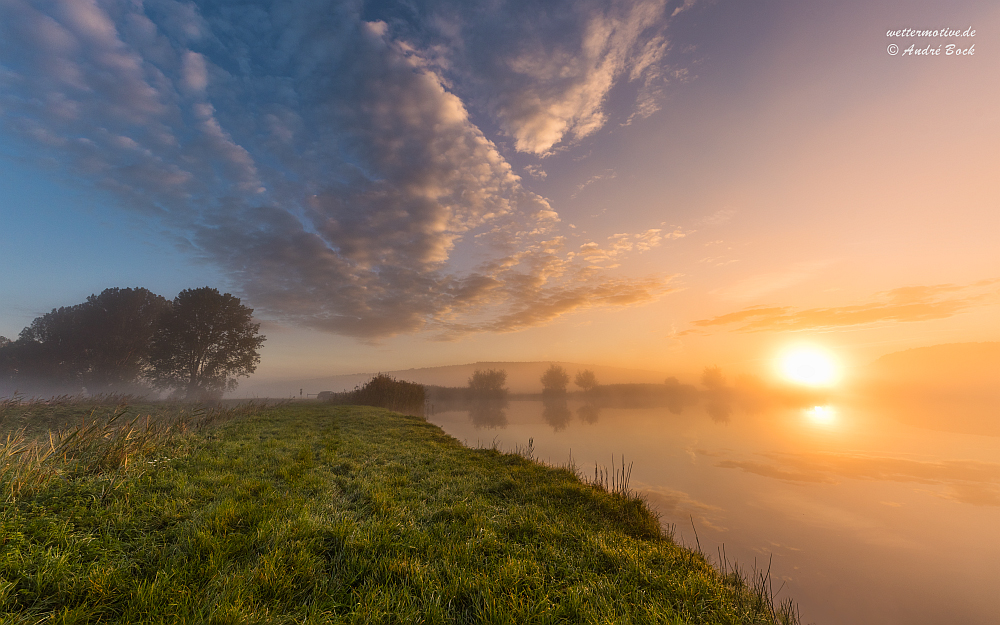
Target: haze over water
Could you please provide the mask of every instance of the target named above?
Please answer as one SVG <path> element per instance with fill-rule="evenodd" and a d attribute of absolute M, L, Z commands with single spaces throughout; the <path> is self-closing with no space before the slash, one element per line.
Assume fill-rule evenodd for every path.
<path fill-rule="evenodd" d="M 887 624 L 994 623 L 1000 607 L 996 591 L 996 563 L 1000 557 L 1000 503 L 995 496 L 1000 479 L 1000 437 L 930 430 L 893 420 L 875 407 L 857 403 L 834 404 L 820 420 L 812 409 L 770 409 L 754 415 L 735 410 L 727 423 L 712 419 L 703 407 L 688 408 L 678 415 L 665 408 L 602 408 L 595 413 L 583 400 L 571 399 L 558 418 L 539 401 L 510 401 L 505 411 L 506 425 L 478 427 L 466 410 L 436 412 L 430 420 L 470 446 L 498 446 L 507 450 L 533 442 L 535 457 L 560 466 L 571 459 L 586 477 L 597 465 L 632 464 L 631 487 L 643 493 L 665 524 L 676 524 L 676 536 L 688 545 L 695 545 L 694 524 L 702 549 L 717 562 L 723 544 L 728 559 L 770 569 L 782 597 L 792 597 L 800 606 L 804 622 L 822 625 Z"/>

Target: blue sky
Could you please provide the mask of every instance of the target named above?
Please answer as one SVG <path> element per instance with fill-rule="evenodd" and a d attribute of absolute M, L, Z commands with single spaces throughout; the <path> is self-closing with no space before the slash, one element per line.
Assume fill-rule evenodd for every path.
<path fill-rule="evenodd" d="M 997 9 L 981 2 L 551 2 L 280 2 L 221 3 L 4 0 L 0 5 L 0 217 L 6 234 L 0 252 L 0 334 L 12 337 L 35 316 L 111 286 L 143 286 L 166 296 L 207 284 L 231 291 L 255 308 L 270 337 L 261 369 L 271 375 L 443 364 L 484 359 L 569 359 L 668 368 L 691 362 L 751 362 L 784 340 L 817 337 L 860 358 L 922 343 L 1000 339 L 985 320 L 996 313 L 995 208 Z M 886 53 L 889 28 L 978 28 L 976 56 L 903 59 Z M 752 329 L 727 319 L 755 319 Z"/>

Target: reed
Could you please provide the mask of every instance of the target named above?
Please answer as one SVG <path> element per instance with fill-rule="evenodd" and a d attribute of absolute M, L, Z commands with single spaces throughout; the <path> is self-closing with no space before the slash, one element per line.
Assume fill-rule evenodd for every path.
<path fill-rule="evenodd" d="M 794 600 L 786 597 L 778 602 L 777 596 L 783 588 L 784 583 L 775 590 L 774 581 L 771 575 L 771 561 L 769 557 L 767 568 L 758 567 L 756 559 L 751 567 L 740 566 L 735 560 L 729 560 L 725 553 L 725 546 L 721 545 L 718 554 L 718 562 L 714 563 L 726 584 L 739 590 L 735 595 L 737 609 L 745 613 L 760 613 L 769 614 L 773 623 L 777 625 L 798 625 L 801 621 L 800 611 Z M 695 548 L 701 552 L 700 544 Z"/>
<path fill-rule="evenodd" d="M 341 393 L 335 393 L 327 402 L 338 405 L 357 405 L 383 408 L 406 414 L 417 416 L 424 416 L 425 405 L 427 398 L 424 386 L 416 383 L 398 380 L 387 374 L 378 373 L 363 385 L 356 386 L 354 390 Z"/>
<path fill-rule="evenodd" d="M 607 467 L 600 467 L 595 461 L 594 477 L 590 484 L 607 492 L 627 498 L 636 496 L 634 492 L 629 489 L 629 484 L 632 471 L 632 462 L 626 466 L 624 456 L 622 456 L 620 466 L 615 466 L 614 455 L 612 454 L 610 471 Z"/>
<path fill-rule="evenodd" d="M 5 439 L 0 444 L 0 501 L 9 504 L 24 496 L 31 496 L 54 478 L 73 479 L 81 476 L 123 472 L 178 441 L 179 437 L 259 412 L 266 404 L 251 402 L 231 407 L 206 406 L 161 405 L 157 415 L 132 410 L 126 402 L 134 397 L 122 395 L 106 395 L 101 397 L 76 398 L 65 396 L 44 400 L 26 400 L 17 396 L 0 402 L 0 418 L 15 416 L 46 424 L 56 424 L 42 436 L 32 436 L 26 426 L 7 431 Z M 75 408 L 70 414 L 59 408 Z M 78 412 L 89 407 L 89 413 Z"/>

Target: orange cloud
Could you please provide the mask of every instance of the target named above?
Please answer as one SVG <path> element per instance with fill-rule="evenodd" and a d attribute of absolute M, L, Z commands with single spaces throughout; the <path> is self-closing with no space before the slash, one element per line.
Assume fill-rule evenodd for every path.
<path fill-rule="evenodd" d="M 997 291 L 982 292 L 983 287 L 995 285 L 999 280 L 994 279 L 963 285 L 944 284 L 940 285 L 902 287 L 878 294 L 874 301 L 858 305 L 797 310 L 790 307 L 770 306 L 757 306 L 707 319 L 692 321 L 694 328 L 737 325 L 736 332 L 780 331 L 845 327 L 890 322 L 912 322 L 947 318 L 977 306 L 997 301 Z M 695 329 L 683 334 L 696 333 Z"/>

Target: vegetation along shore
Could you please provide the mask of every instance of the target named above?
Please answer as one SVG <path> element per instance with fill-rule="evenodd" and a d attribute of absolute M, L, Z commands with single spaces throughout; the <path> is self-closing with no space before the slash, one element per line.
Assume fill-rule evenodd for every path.
<path fill-rule="evenodd" d="M 714 569 L 700 553 L 675 543 L 643 501 L 618 479 L 592 483 L 570 469 L 536 463 L 529 453 L 467 448 L 424 420 L 379 408 L 313 403 L 271 405 L 243 404 L 209 409 L 177 404 L 132 404 L 121 396 L 45 403 L 9 400 L 0 404 L 0 424 L 6 431 L 0 455 L 0 618 L 6 623 L 713 623 L 798 623 L 792 603 L 775 606 L 767 580 Z"/>

